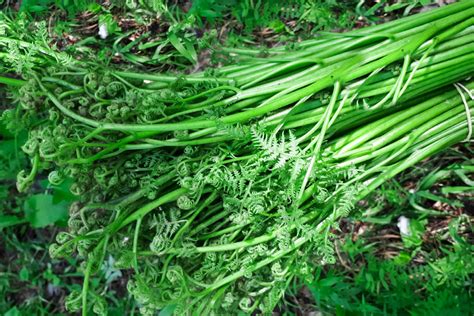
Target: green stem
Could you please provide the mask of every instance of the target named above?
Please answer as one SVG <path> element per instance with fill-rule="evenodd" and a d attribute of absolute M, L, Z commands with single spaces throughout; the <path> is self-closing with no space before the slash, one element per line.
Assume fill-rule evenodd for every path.
<path fill-rule="evenodd" d="M 18 79 L 11 78 L 2 76 L 0 76 L 0 84 L 3 84 L 15 87 L 20 87 L 27 83 L 26 82 L 26 81 Z"/>

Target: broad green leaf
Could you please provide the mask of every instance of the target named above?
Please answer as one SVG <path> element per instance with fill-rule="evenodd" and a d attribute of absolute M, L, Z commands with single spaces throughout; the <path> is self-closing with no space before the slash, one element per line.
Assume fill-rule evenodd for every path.
<path fill-rule="evenodd" d="M 72 179 L 68 178 L 63 182 L 59 185 L 55 186 L 51 186 L 53 189 L 53 203 L 60 203 L 61 201 L 72 202 L 78 200 L 77 196 L 71 193 L 70 188 L 73 183 Z"/>
<path fill-rule="evenodd" d="M 54 195 L 40 194 L 29 196 L 24 203 L 25 218 L 30 222 L 32 226 L 37 228 L 66 221 L 68 216 L 68 212 L 69 202 L 65 201 L 61 201 L 57 203 L 54 203 L 53 196 Z"/>
<path fill-rule="evenodd" d="M 21 316 L 21 312 L 15 307 L 14 307 L 10 309 L 3 315 L 6 316 Z"/>
<path fill-rule="evenodd" d="M 57 185 L 53 185 L 46 179 L 39 181 L 40 186 L 44 190 L 48 190 L 52 191 L 51 195 L 53 196 L 53 203 L 56 204 L 62 201 L 68 202 L 72 202 L 78 200 L 78 197 L 71 193 L 70 188 L 74 181 L 70 178 L 66 178 L 61 184 Z"/>

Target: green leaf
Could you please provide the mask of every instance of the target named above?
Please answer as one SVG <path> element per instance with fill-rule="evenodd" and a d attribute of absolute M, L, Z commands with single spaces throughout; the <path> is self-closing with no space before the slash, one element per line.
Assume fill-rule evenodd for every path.
<path fill-rule="evenodd" d="M 426 191 L 419 191 L 415 193 L 417 194 L 416 195 L 423 198 L 431 200 L 436 202 L 440 202 L 445 203 L 452 206 L 458 207 L 462 207 L 462 203 L 458 202 L 460 201 L 451 200 L 447 198 L 430 193 L 432 192 Z"/>
<path fill-rule="evenodd" d="M 60 201 L 54 204 L 53 195 L 42 194 L 38 194 L 29 197 L 25 200 L 24 204 L 25 218 L 30 222 L 32 226 L 37 228 L 42 227 L 49 225 L 67 221 L 68 213 L 69 201 Z"/>
<path fill-rule="evenodd" d="M 179 40 L 175 33 L 168 33 L 168 38 L 170 42 L 181 55 L 192 62 L 192 63 L 196 63 L 197 59 L 197 56 L 192 45 L 187 45 L 187 50 L 185 47 L 182 43 L 180 39 Z"/>
<path fill-rule="evenodd" d="M 20 151 L 19 147 L 22 143 L 18 140 L 10 139 L 12 140 L 4 140 L 0 142 L 0 178 L 4 180 L 15 179 L 17 174 L 21 169 L 25 163 L 25 159 L 24 154 Z"/>
<path fill-rule="evenodd" d="M 61 282 L 61 279 L 56 275 L 54 273 L 51 269 L 50 265 L 47 270 L 43 273 L 43 277 L 47 280 L 51 282 L 54 286 L 59 286 Z"/>
<path fill-rule="evenodd" d="M 73 202 L 79 199 L 78 197 L 71 193 L 70 188 L 74 181 L 70 178 L 66 178 L 61 184 L 57 185 L 53 185 L 46 179 L 39 181 L 40 186 L 44 190 L 52 190 L 53 203 L 56 204 L 62 201 Z"/>
<path fill-rule="evenodd" d="M 446 195 L 449 194 L 459 194 L 472 192 L 474 189 L 473 187 L 469 186 L 448 186 L 446 187 L 442 187 L 441 189 L 441 193 Z M 455 201 L 453 202 L 457 202 L 459 201 Z"/>
<path fill-rule="evenodd" d="M 21 314 L 19 310 L 15 307 L 12 308 L 5 313 L 4 316 L 21 316 Z"/>
<path fill-rule="evenodd" d="M 79 198 L 75 195 L 71 193 L 70 188 L 74 181 L 72 179 L 68 178 L 63 182 L 59 185 L 55 186 L 51 186 L 53 189 L 53 203 L 60 203 L 61 201 L 72 202 L 78 200 Z"/>
<path fill-rule="evenodd" d="M 277 33 L 283 32 L 285 29 L 285 25 L 281 20 L 277 19 L 275 19 L 269 23 L 268 27 L 272 29 Z"/>
<path fill-rule="evenodd" d="M 423 236 L 425 231 L 425 227 L 427 223 L 427 220 L 420 220 L 410 219 L 410 223 L 409 225 L 410 231 L 410 235 L 407 235 L 401 234 L 404 246 L 407 248 L 412 248 L 417 247 L 421 245 L 423 241 Z"/>
<path fill-rule="evenodd" d="M 98 13 L 102 10 L 102 6 L 97 3 L 92 3 L 87 6 L 87 11 L 89 11 L 93 13 Z"/>
<path fill-rule="evenodd" d="M 176 307 L 176 305 L 169 305 L 167 306 L 159 312 L 159 316 L 172 316 Z"/>
<path fill-rule="evenodd" d="M 8 186 L 4 185 L 0 185 L 0 201 L 6 201 L 9 196 L 9 192 L 10 188 Z M 0 213 L 2 209 L 1 210 L 1 205 L 0 208 Z"/>
<path fill-rule="evenodd" d="M 8 227 L 27 222 L 25 219 L 21 219 L 15 216 L 5 215 L 0 215 L 0 229 Z"/>
<path fill-rule="evenodd" d="M 103 14 L 99 16 L 99 25 L 105 24 L 106 26 L 107 31 L 109 35 L 112 34 L 116 33 L 120 31 L 120 28 L 112 15 L 113 14 Z"/>
<path fill-rule="evenodd" d="M 363 219 L 363 222 L 378 224 L 387 224 L 391 222 L 393 218 L 393 215 L 386 215 L 388 216 L 378 217 L 368 217 Z"/>
<path fill-rule="evenodd" d="M 400 254 L 394 258 L 393 259 L 394 263 L 397 265 L 403 266 L 406 265 L 410 262 L 412 258 L 409 253 L 404 252 L 400 252 Z"/>
<path fill-rule="evenodd" d="M 409 4 L 407 3 L 395 3 L 395 4 L 387 6 L 384 9 L 385 12 L 391 12 L 405 7 Z"/>
<path fill-rule="evenodd" d="M 22 267 L 22 268 L 19 273 L 19 277 L 21 281 L 28 281 L 29 279 L 29 272 L 27 268 L 26 267 Z"/>
<path fill-rule="evenodd" d="M 5 122 L 2 120 L 0 120 L 0 136 L 3 136 L 7 138 L 10 138 L 14 136 L 7 128 Z"/>

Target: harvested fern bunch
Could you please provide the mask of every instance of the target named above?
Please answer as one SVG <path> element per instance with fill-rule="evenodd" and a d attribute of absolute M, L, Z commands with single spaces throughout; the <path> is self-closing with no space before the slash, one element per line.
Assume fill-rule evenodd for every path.
<path fill-rule="evenodd" d="M 140 303 L 142 314 L 150 314 L 172 304 L 177 315 L 233 314 L 237 311 L 271 313 L 293 280 L 311 281 L 316 266 L 335 261 L 331 238 L 340 218 L 348 215 L 356 203 L 384 182 L 423 159 L 472 135 L 473 83 L 463 81 L 474 72 L 474 7 L 472 1 L 463 1 L 433 11 L 345 34 L 324 34 L 319 39 L 303 42 L 297 51 L 289 52 L 279 48 L 269 50 L 267 58 L 260 58 L 254 50 L 236 50 L 238 64 L 188 75 L 158 74 L 106 67 L 93 61 L 78 61 L 46 46 L 47 39 L 35 40 L 18 36 L 12 21 L 4 17 L 2 21 L 6 34 L 0 41 L 4 70 L 21 74 L 25 81 L 3 78 L 1 82 L 9 84 L 18 108 L 2 113 L 5 120 L 29 130 L 29 138 L 23 149 L 32 159 L 32 171 L 19 174 L 18 188 L 25 191 L 39 170 L 50 170 L 50 182 L 59 183 L 68 177 L 75 181 L 70 190 L 81 197 L 81 201 L 70 210 L 69 232 L 60 233 L 50 250 L 53 257 L 77 254 L 84 260 L 85 279 L 82 292 L 72 293 L 67 303 L 69 309 L 106 313 L 106 302 L 89 283 L 90 276 L 98 271 L 106 255 L 114 256 L 117 267 L 135 272 L 127 287 Z"/>

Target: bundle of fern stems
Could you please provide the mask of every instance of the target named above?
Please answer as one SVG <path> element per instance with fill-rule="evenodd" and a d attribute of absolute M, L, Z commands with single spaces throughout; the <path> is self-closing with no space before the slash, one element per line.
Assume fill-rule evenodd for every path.
<path fill-rule="evenodd" d="M 135 270 L 127 287 L 140 304 L 142 314 L 151 314 L 167 306 L 175 306 L 175 314 L 232 314 L 238 311 L 270 313 L 281 300 L 287 288 L 297 280 L 311 283 L 315 266 L 335 261 L 332 242 L 338 221 L 352 210 L 355 204 L 391 178 L 429 156 L 472 136 L 473 83 L 466 79 L 474 73 L 474 5 L 472 1 L 462 1 L 426 13 L 342 34 L 323 34 L 318 39 L 301 42 L 295 51 L 279 48 L 269 49 L 263 58 L 258 50 L 244 49 L 231 51 L 237 64 L 185 75 L 147 73 L 139 70 L 105 67 L 94 61 L 79 60 L 49 47 L 43 24 L 28 26 L 39 31 L 20 35 L 12 20 L 5 17 L 0 21 L 6 34 L 0 38 L 2 71 L 21 74 L 24 80 L 1 77 L 0 82 L 8 84 L 17 107 L 3 113 L 2 118 L 12 128 L 25 127 L 30 133 L 23 150 L 31 156 L 32 168 L 17 175 L 20 192 L 30 187 L 39 171 L 48 170 L 51 184 L 59 184 L 67 178 L 75 180 L 70 190 L 82 198 L 70 209 L 69 230 L 59 234 L 50 251 L 53 257 L 77 254 L 84 259 L 84 282 L 82 292 L 72 292 L 66 303 L 68 309 L 107 313 L 100 287 L 90 287 L 89 278 L 99 270 L 106 255 L 112 255 L 118 268 Z"/>

